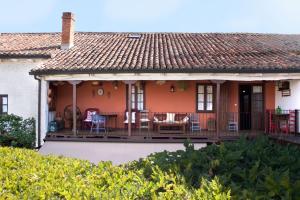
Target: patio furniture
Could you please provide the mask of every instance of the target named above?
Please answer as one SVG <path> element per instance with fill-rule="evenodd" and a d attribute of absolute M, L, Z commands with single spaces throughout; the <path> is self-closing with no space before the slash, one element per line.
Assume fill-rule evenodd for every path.
<path fill-rule="evenodd" d="M 142 129 L 147 129 L 149 132 L 150 128 L 150 127 L 149 110 L 148 112 L 148 110 L 143 110 L 139 112 L 139 127 L 140 133 Z"/>
<path fill-rule="evenodd" d="M 282 133 L 289 134 L 290 132 L 294 133 L 296 129 L 295 127 L 296 125 L 296 114 L 294 110 L 290 110 L 283 113 L 275 113 L 274 116 L 275 121 L 275 125 L 277 125 L 276 131 Z"/>
<path fill-rule="evenodd" d="M 90 128 L 92 124 L 92 115 L 97 114 L 99 114 L 100 110 L 99 112 L 99 109 L 95 108 L 90 108 L 86 109 L 83 116 L 82 126 L 83 130 L 84 128 L 85 130 Z"/>
<path fill-rule="evenodd" d="M 159 113 L 154 115 L 153 128 L 159 132 L 160 133 L 184 133 L 186 132 L 186 128 L 188 124 L 189 118 L 186 114 L 166 113 L 163 114 Z"/>
<path fill-rule="evenodd" d="M 234 113 L 228 113 L 228 131 L 231 132 L 238 132 L 238 122 L 237 115 Z"/>
<path fill-rule="evenodd" d="M 162 123 L 158 123 L 158 132 L 159 134 L 170 133 L 177 133 L 184 134 L 186 131 L 186 123 L 182 122 L 166 122 Z"/>
<path fill-rule="evenodd" d="M 96 131 L 98 134 L 100 130 L 104 131 L 106 134 L 106 119 L 105 117 L 98 114 L 94 114 L 91 116 L 92 120 L 91 128 L 90 132 L 93 132 L 93 130 L 97 130 Z"/>
<path fill-rule="evenodd" d="M 290 114 L 288 113 L 274 113 L 274 118 L 276 129 L 275 131 L 278 133 L 284 133 L 288 134 L 289 132 L 289 124 Z"/>
<path fill-rule="evenodd" d="M 136 128 L 136 111 L 135 110 L 131 112 L 131 124 L 133 128 Z M 128 121 L 129 123 L 128 118 L 128 111 L 126 111 L 125 114 L 125 121 L 123 122 L 127 127 L 128 125 Z"/>
<path fill-rule="evenodd" d="M 107 123 L 106 127 L 108 131 L 110 131 L 114 129 L 117 129 L 118 127 L 118 123 L 117 121 L 118 115 L 114 113 L 102 113 L 100 114 L 106 118 L 106 125 Z M 112 124 L 108 122 L 113 122 L 113 124 Z"/>
<path fill-rule="evenodd" d="M 201 129 L 199 115 L 195 113 L 191 113 L 193 114 L 190 114 L 190 120 L 189 118 L 190 122 L 190 128 L 191 132 L 194 132 L 199 131 L 200 133 Z"/>

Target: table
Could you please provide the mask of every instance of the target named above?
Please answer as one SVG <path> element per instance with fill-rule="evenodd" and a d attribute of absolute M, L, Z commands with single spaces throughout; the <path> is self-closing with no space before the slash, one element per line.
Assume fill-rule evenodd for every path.
<path fill-rule="evenodd" d="M 166 133 L 179 133 L 184 134 L 186 131 L 186 123 L 157 123 L 158 132 L 161 134 Z"/>
<path fill-rule="evenodd" d="M 105 117 L 107 119 L 106 124 L 106 125 L 109 130 L 116 129 L 117 129 L 118 123 L 117 125 L 117 121 L 118 115 L 114 113 L 103 113 L 105 114 L 100 114 L 100 115 Z M 109 127 L 108 124 L 110 120 L 114 119 L 112 120 L 114 120 L 114 129 L 113 127 Z"/>

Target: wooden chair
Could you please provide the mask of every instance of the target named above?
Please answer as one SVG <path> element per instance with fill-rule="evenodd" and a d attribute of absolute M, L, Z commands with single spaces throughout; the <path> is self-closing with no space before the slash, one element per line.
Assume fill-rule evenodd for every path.
<path fill-rule="evenodd" d="M 149 132 L 150 128 L 150 127 L 149 110 L 148 112 L 148 110 L 143 110 L 139 112 L 139 127 L 140 133 L 142 129 L 147 129 Z"/>
<path fill-rule="evenodd" d="M 238 132 L 238 120 L 237 113 L 228 113 L 228 131 L 231 132 Z"/>
<path fill-rule="evenodd" d="M 131 115 L 132 113 L 131 120 L 131 124 L 132 128 L 136 129 L 136 118 L 137 112 L 136 110 L 132 110 Z M 125 128 L 129 127 L 128 126 L 128 121 L 129 123 L 128 118 L 128 111 L 125 111 L 125 121 L 123 123 L 125 124 Z"/>
<path fill-rule="evenodd" d="M 200 133 L 201 129 L 199 115 L 195 113 L 191 113 L 193 114 L 190 114 L 190 128 L 191 132 L 195 132 L 199 131 Z"/>

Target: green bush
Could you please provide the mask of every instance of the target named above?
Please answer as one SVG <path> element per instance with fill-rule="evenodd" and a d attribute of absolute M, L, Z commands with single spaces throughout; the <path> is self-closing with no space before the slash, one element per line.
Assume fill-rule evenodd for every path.
<path fill-rule="evenodd" d="M 256 140 L 249 141 L 244 138 L 236 142 L 226 143 L 219 145 L 211 145 L 200 150 L 195 150 L 192 144 L 186 143 L 186 150 L 174 152 L 163 152 L 154 154 L 144 159 L 119 166 L 114 166 L 109 162 L 100 162 L 97 166 L 87 161 L 51 156 L 42 156 L 37 152 L 30 150 L 7 147 L 0 148 L 0 198 L 7 199 L 202 199 L 207 200 L 216 199 L 220 200 L 233 199 L 300 199 L 300 147 L 289 145 L 283 146 L 272 142 L 263 137 Z"/>
<path fill-rule="evenodd" d="M 25 119 L 25 120 L 21 117 L 12 114 L 10 115 L 0 115 L 0 145 L 3 146 L 12 146 L 16 147 L 33 148 L 35 145 L 36 134 L 35 131 L 35 121 L 33 118 Z"/>
<path fill-rule="evenodd" d="M 205 199 L 219 199 L 221 200 L 230 199 L 230 192 L 220 184 L 217 178 L 210 181 L 202 179 L 201 187 L 197 188 L 187 187 L 182 177 L 170 171 L 166 172 L 162 171 L 158 166 L 151 166 L 151 177 L 144 177 L 144 168 L 132 168 L 132 166 L 114 166 L 109 162 L 101 162 L 97 165 L 94 165 L 89 162 L 75 159 L 50 156 L 43 156 L 32 150 L 20 149 L 16 148 L 2 147 L 0 150 L 0 195 L 1 199 Z"/>
<path fill-rule="evenodd" d="M 247 140 L 244 138 L 236 142 L 230 142 L 219 145 L 211 145 L 200 150 L 195 150 L 192 144 L 186 144 L 186 151 L 156 153 L 143 160 L 131 164 L 132 168 L 144 169 L 144 176 L 149 178 L 152 174 L 152 166 L 156 165 L 163 171 L 171 171 L 182 176 L 188 187 L 196 188 L 204 184 L 198 181 L 203 178 L 210 181 L 218 177 L 220 184 L 230 188 L 233 199 L 300 199 L 300 148 L 294 145 L 288 145 L 284 146 L 271 142 L 265 136 L 252 141 Z"/>

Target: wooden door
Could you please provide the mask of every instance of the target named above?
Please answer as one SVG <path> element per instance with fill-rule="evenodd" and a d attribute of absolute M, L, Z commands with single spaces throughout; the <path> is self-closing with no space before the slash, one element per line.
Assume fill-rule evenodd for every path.
<path fill-rule="evenodd" d="M 252 88 L 251 112 L 251 116 L 252 120 L 251 119 L 252 124 L 251 129 L 254 130 L 264 130 L 264 95 L 263 86 L 261 85 L 253 85 Z"/>

